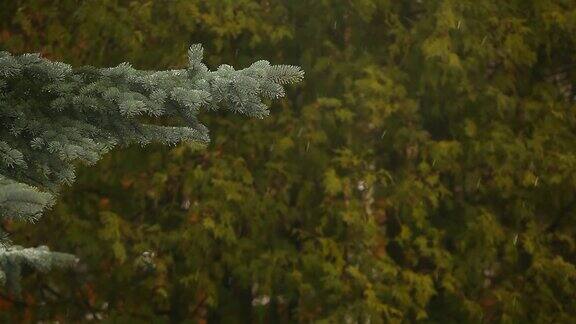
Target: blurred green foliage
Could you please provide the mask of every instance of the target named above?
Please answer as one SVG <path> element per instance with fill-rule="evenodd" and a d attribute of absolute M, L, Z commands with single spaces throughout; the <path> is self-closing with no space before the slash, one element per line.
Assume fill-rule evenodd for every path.
<path fill-rule="evenodd" d="M 0 319 L 16 321 L 104 319 L 111 322 L 189 322 L 240 323 L 255 322 L 444 323 L 448 322 L 567 323 L 576 322 L 576 104 L 576 0 L 440 0 L 422 1 L 354 0 L 124 1 L 120 0 L 3 1 L 0 13 L 0 49 L 16 53 L 35 52 L 76 65 L 112 66 L 126 60 L 142 70 L 185 66 L 187 46 L 201 42 L 206 48 L 208 66 L 226 63 L 242 67 L 258 59 L 302 66 L 307 75 L 303 85 L 289 90 L 287 99 L 273 106 L 271 117 L 255 121 L 219 114 L 201 117 L 211 131 L 212 143 L 204 150 L 194 146 L 130 148 L 113 153 L 93 168 L 83 168 L 76 185 L 66 190 L 58 205 L 36 225 L 4 224 L 24 246 L 46 244 L 55 250 L 73 253 L 85 264 L 81 272 L 26 276 L 24 300 L 0 299 Z"/>

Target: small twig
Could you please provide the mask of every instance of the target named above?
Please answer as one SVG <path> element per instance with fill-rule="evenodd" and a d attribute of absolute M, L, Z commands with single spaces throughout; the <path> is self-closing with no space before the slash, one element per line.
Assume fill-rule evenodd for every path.
<path fill-rule="evenodd" d="M 197 311 L 198 311 L 201 306 L 203 306 L 208 297 L 208 294 L 205 294 L 205 295 L 202 299 L 194 308 L 191 313 L 191 316 L 195 315 Z"/>

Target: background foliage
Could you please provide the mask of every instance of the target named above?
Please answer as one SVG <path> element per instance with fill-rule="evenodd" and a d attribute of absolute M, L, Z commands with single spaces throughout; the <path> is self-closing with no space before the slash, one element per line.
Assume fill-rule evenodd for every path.
<path fill-rule="evenodd" d="M 5 294 L 0 301 L 0 319 L 16 321 L 105 319 L 126 322 L 313 322 L 506 322 L 567 323 L 576 321 L 576 176 L 575 107 L 576 0 L 444 0 L 420 1 L 360 0 L 123 1 L 122 0 L 3 1 L 0 13 L 0 49 L 15 53 L 40 52 L 46 57 L 78 65 L 112 66 L 126 60 L 141 70 L 184 67 L 186 48 L 192 43 L 203 43 L 210 67 L 226 62 L 241 68 L 258 59 L 303 66 L 307 76 L 303 86 L 288 90 L 288 98 L 273 106 L 270 118 L 254 121 L 224 113 L 201 117 L 211 131 L 212 143 L 204 150 L 193 146 L 132 148 L 112 153 L 94 168 L 84 168 L 53 210 L 34 225 L 3 223 L 24 246 L 45 245 L 80 256 L 83 266 L 75 272 L 26 275 L 23 300 Z"/>

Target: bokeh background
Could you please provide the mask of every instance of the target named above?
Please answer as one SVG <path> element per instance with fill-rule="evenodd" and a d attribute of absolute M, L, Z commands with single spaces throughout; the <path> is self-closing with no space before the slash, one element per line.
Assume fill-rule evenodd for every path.
<path fill-rule="evenodd" d="M 14 53 L 39 52 L 45 57 L 73 64 L 107 67 L 126 61 L 140 69 L 169 69 L 185 67 L 187 46 L 202 42 L 209 68 L 228 63 L 240 69 L 259 59 L 300 66 L 307 72 L 304 82 L 288 90 L 287 98 L 273 104 L 270 118 L 255 121 L 225 113 L 206 113 L 200 117 L 211 131 L 212 143 L 204 149 L 191 145 L 118 148 L 95 167 L 81 167 L 77 182 L 64 190 L 57 206 L 35 224 L 5 223 L 15 242 L 27 246 L 48 245 L 53 250 L 74 253 L 83 261 L 77 270 L 25 274 L 23 298 L 0 294 L 0 321 L 16 323 L 102 321 L 120 323 L 310 323 L 576 323 L 576 0 L 245 0 L 229 1 L 139 0 L 0 0 L 0 49 Z"/>

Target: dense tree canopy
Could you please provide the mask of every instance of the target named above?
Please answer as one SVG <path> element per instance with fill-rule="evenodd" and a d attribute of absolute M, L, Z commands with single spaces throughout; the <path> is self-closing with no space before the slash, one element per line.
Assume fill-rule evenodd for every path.
<path fill-rule="evenodd" d="M 287 98 L 274 106 L 268 119 L 254 121 L 221 113 L 200 118 L 212 132 L 212 143 L 204 149 L 189 146 L 136 148 L 111 153 L 95 167 L 80 169 L 77 184 L 67 189 L 53 210 L 35 225 L 5 222 L 4 227 L 26 246 L 45 244 L 56 250 L 72 252 L 82 260 L 79 271 L 25 275 L 23 300 L 6 295 L 0 299 L 1 319 L 23 320 L 104 318 L 117 321 L 302 322 L 507 322 L 566 323 L 576 321 L 576 121 L 575 106 L 576 0 L 473 0 L 393 1 L 388 0 L 260 1 L 41 1 L 11 1 L 0 13 L 0 49 L 16 53 L 41 52 L 44 56 L 78 65 L 112 66 L 127 60 L 139 69 L 173 68 L 186 64 L 185 50 L 190 43 L 204 43 L 209 67 L 225 62 L 241 67 L 261 58 L 301 66 L 308 74 L 303 86 L 288 90 Z"/>

